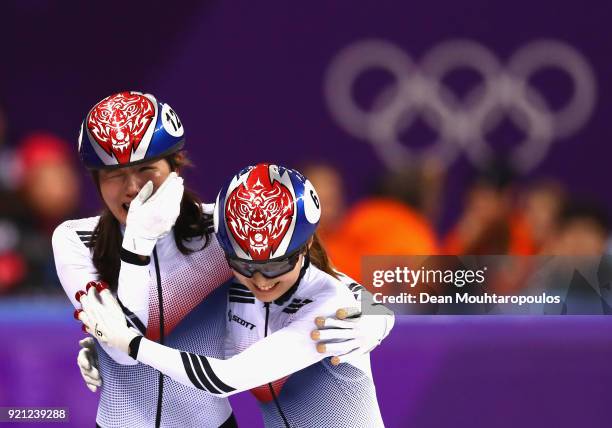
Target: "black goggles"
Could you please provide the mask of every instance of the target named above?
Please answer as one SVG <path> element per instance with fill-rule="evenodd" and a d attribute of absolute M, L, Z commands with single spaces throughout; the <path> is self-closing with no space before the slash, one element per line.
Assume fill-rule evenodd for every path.
<path fill-rule="evenodd" d="M 265 278 L 271 279 L 280 276 L 293 270 L 295 267 L 301 255 L 304 251 L 304 246 L 285 258 L 263 261 L 256 261 L 233 258 L 227 258 L 228 263 L 231 268 L 246 277 L 251 278 L 257 272 L 261 273 Z"/>

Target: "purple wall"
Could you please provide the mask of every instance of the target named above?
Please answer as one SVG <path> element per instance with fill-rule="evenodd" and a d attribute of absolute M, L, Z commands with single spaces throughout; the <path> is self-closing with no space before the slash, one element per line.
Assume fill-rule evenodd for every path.
<path fill-rule="evenodd" d="M 485 45 L 503 62 L 518 48 L 535 39 L 553 38 L 574 46 L 592 65 L 599 88 L 595 112 L 585 126 L 573 135 L 558 141 L 534 174 L 559 176 L 573 191 L 605 195 L 607 188 L 601 177 L 608 164 L 608 142 L 612 137 L 608 118 L 612 113 L 612 88 L 606 76 L 612 75 L 612 59 L 605 41 L 609 38 L 610 6 L 603 2 L 533 2 L 524 0 L 508 3 L 474 0 L 467 2 L 435 1 L 423 3 L 365 0 L 357 4 L 347 1 L 294 3 L 277 0 L 263 3 L 241 2 L 148 2 L 140 4 L 112 2 L 96 5 L 73 1 L 59 3 L 40 0 L 36 2 L 4 2 L 0 14 L 4 18 L 0 34 L 7 42 L 3 49 L 4 65 L 0 69 L 0 100 L 7 108 L 13 140 L 32 128 L 48 128 L 74 141 L 78 125 L 88 108 L 100 98 L 117 90 L 138 89 L 151 92 L 170 103 L 180 114 L 186 126 L 189 148 L 200 169 L 192 173 L 193 185 L 210 200 L 227 176 L 244 165 L 266 159 L 294 165 L 309 159 L 328 158 L 346 173 L 351 198 L 363 194 L 383 166 L 369 145 L 347 134 L 337 125 L 326 106 L 323 94 L 323 74 L 336 53 L 354 41 L 374 37 L 390 41 L 418 60 L 437 43 L 454 38 L 469 38 Z M 565 75 L 544 75 L 535 83 L 553 106 L 561 103 L 571 95 L 571 84 Z M 462 187 L 473 169 L 462 159 L 452 167 L 446 198 L 448 217 L 458 205 Z M 523 137 L 510 123 L 503 123 L 491 137 L 495 144 L 512 144 Z M 417 130 L 405 138 L 413 141 L 429 134 Z M 97 206 L 96 199 L 87 198 L 87 210 Z M 611 209 L 612 198 L 602 198 Z M 362 95 L 369 102 L 367 89 Z"/>

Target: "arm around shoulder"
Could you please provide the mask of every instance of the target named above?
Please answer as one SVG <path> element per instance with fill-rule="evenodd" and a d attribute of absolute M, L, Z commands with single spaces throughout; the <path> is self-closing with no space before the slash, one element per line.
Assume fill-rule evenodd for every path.
<path fill-rule="evenodd" d="M 98 279 L 98 275 L 92 261 L 90 248 L 86 244 L 87 240 L 80 237 L 85 235 L 80 235 L 77 231 L 78 227 L 71 227 L 71 221 L 66 221 L 58 226 L 55 230 L 52 237 L 52 245 L 56 270 L 62 286 L 70 301 L 75 308 L 81 308 L 75 297 L 76 292 L 84 289 L 87 283 Z M 103 348 L 111 358 L 120 364 L 127 365 L 133 365 L 138 363 L 135 360 L 126 355 L 103 344 L 101 344 Z"/>

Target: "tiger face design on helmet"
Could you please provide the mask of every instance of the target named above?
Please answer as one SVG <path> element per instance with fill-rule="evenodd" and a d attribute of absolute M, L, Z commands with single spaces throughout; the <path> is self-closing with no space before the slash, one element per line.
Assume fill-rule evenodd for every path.
<path fill-rule="evenodd" d="M 115 156 L 120 164 L 129 163 L 131 153 L 137 149 L 142 140 L 145 133 L 156 114 L 156 106 L 150 99 L 143 95 L 129 92 L 122 92 L 106 98 L 94 106 L 87 118 L 87 128 L 95 140 L 104 150 L 107 154 Z"/>
<path fill-rule="evenodd" d="M 289 189 L 290 183 L 284 183 L 275 177 L 271 178 L 266 168 L 254 168 L 245 182 L 239 184 L 228 197 L 225 209 L 225 215 L 229 231 L 242 250 L 256 260 L 267 260 L 275 251 L 292 224 L 295 210 L 292 202 L 293 196 Z"/>
<path fill-rule="evenodd" d="M 219 194 L 215 211 L 215 229 L 220 242 L 228 256 L 247 260 L 264 261 L 283 257 L 296 250 L 306 242 L 315 231 L 320 215 L 318 198 L 310 182 L 297 171 L 270 164 L 259 164 L 243 169 Z"/>
<path fill-rule="evenodd" d="M 92 169 L 120 167 L 153 160 L 165 156 L 181 149 L 184 143 L 184 130 L 177 114 L 166 104 L 159 102 L 153 95 L 132 91 L 125 91 L 107 97 L 93 106 L 82 123 L 79 135 L 78 149 L 81 158 L 86 167 Z"/>

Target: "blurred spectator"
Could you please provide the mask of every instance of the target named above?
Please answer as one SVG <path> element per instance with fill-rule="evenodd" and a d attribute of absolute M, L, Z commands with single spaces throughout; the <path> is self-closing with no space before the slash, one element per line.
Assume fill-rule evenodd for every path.
<path fill-rule="evenodd" d="M 318 235 L 324 239 L 329 235 L 334 233 L 339 227 L 345 213 L 344 187 L 341 175 L 333 166 L 322 162 L 308 164 L 301 169 L 312 183 L 317 191 L 319 198 L 321 202 L 322 210 L 320 222 L 318 230 Z"/>
<path fill-rule="evenodd" d="M 433 224 L 437 222 L 441 209 L 440 196 L 443 188 L 445 176 L 445 170 L 443 165 L 437 160 L 433 158 L 428 158 L 420 163 L 406 167 L 398 171 L 385 174 L 379 182 L 374 194 L 384 197 L 390 197 L 404 203 L 419 212 Z"/>
<path fill-rule="evenodd" d="M 540 181 L 530 186 L 526 191 L 522 203 L 523 215 L 529 229 L 529 233 L 533 241 L 534 249 L 536 253 L 541 251 L 543 246 L 552 239 L 552 236 L 555 232 L 556 223 L 564 204 L 565 195 L 562 186 L 557 182 L 549 179 Z"/>
<path fill-rule="evenodd" d="M 6 118 L 0 105 L 0 216 L 14 204 L 14 194 L 13 190 L 15 185 L 14 180 L 14 155 L 7 145 L 6 136 L 7 127 Z"/>
<path fill-rule="evenodd" d="M 15 152 L 14 178 L 16 185 L 16 192 L 11 204 L 0 215 L 0 292 L 17 291 L 22 292 L 52 290 L 58 284 L 53 263 L 51 247 L 51 235 L 56 225 L 73 214 L 79 203 L 79 182 L 71 158 L 70 149 L 66 142 L 49 133 L 35 133 L 24 139 L 18 146 Z"/>
<path fill-rule="evenodd" d="M 455 226 L 444 240 L 443 250 L 444 254 L 501 254 L 528 255 L 534 253 L 534 245 L 529 232 L 529 227 L 524 217 L 513 209 L 513 187 L 514 173 L 507 164 L 501 161 L 492 163 L 475 181 L 466 193 L 466 200 L 464 210 Z"/>
<path fill-rule="evenodd" d="M 56 225 L 75 211 L 78 205 L 79 182 L 72 160 L 71 150 L 67 143 L 51 134 L 43 133 L 34 133 L 23 140 L 17 150 L 16 159 L 18 163 L 18 186 L 21 197 L 27 211 L 36 219 L 41 231 L 51 234 Z"/>
<path fill-rule="evenodd" d="M 417 211 L 390 195 L 382 195 L 365 198 L 346 210 L 343 198 L 344 190 L 340 175 L 331 165 L 313 164 L 303 168 L 304 173 L 312 182 L 320 195 L 322 207 L 321 238 L 324 242 L 333 262 L 339 270 L 361 282 L 361 257 L 368 255 L 427 255 L 438 253 L 435 234 L 429 222 Z M 404 189 L 396 188 L 399 192 Z"/>
<path fill-rule="evenodd" d="M 495 278 L 490 276 L 488 289 L 503 294 L 516 294 L 528 286 L 533 294 L 545 290 L 563 295 L 567 294 L 567 284 L 571 284 L 572 293 L 578 298 L 592 300 L 592 288 L 587 281 L 583 281 L 580 277 L 573 278 L 573 274 L 578 270 L 588 271 L 593 269 L 592 263 L 599 263 L 610 236 L 610 223 L 606 212 L 598 203 L 575 200 L 564 201 L 564 194 L 559 184 L 551 181 L 542 181 L 527 192 L 524 207 L 528 225 L 533 230 L 534 244 L 539 255 L 546 256 L 567 256 L 555 259 L 545 258 L 519 257 L 506 261 L 506 268 L 497 271 Z M 581 256 L 595 256 L 595 260 L 587 258 Z"/>
<path fill-rule="evenodd" d="M 608 214 L 602 205 L 594 201 L 579 199 L 569 199 L 563 206 L 555 220 L 553 231 L 542 247 L 541 254 L 560 256 L 548 260 L 527 284 L 532 291 L 545 290 L 549 293 L 562 296 L 562 305 L 547 305 L 547 313 L 580 314 L 610 313 L 609 299 L 610 277 L 610 259 L 603 257 L 611 232 Z"/>
<path fill-rule="evenodd" d="M 549 254 L 571 256 L 600 256 L 605 252 L 607 243 L 610 236 L 610 224 L 608 215 L 604 208 L 597 203 L 591 201 L 571 200 L 562 209 L 556 223 L 555 232 L 544 247 L 542 252 Z"/>

